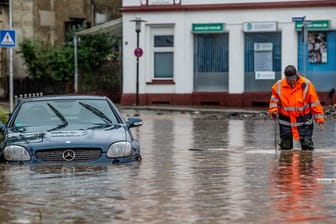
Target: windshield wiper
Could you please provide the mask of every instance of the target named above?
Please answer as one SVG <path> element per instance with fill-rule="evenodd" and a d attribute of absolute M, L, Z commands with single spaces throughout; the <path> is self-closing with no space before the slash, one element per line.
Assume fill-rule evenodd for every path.
<path fill-rule="evenodd" d="M 47 104 L 57 116 L 62 122 L 63 123 L 59 125 L 54 128 L 53 128 L 46 131 L 52 131 L 60 129 L 66 127 L 68 124 L 68 122 L 59 110 L 54 107 L 54 106 L 49 103 L 47 103 Z"/>
<path fill-rule="evenodd" d="M 88 104 L 81 102 L 79 102 L 79 104 L 94 114 L 100 118 L 107 124 L 112 124 L 113 122 L 102 112 L 96 108 Z"/>

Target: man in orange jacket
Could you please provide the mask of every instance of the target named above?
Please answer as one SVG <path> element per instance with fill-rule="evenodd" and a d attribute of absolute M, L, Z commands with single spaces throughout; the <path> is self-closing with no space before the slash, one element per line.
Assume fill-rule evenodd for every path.
<path fill-rule="evenodd" d="M 314 145 L 312 140 L 313 130 L 313 120 L 319 124 L 322 131 L 324 127 L 324 113 L 314 86 L 309 80 L 299 74 L 294 65 L 289 65 L 284 69 L 285 77 L 275 83 L 272 87 L 272 94 L 269 106 L 269 113 L 274 119 L 278 116 L 279 117 L 280 137 L 281 141 L 280 144 L 280 148 L 284 150 L 289 150 L 293 148 L 293 138 L 296 140 L 300 140 L 302 150 L 314 150 Z"/>

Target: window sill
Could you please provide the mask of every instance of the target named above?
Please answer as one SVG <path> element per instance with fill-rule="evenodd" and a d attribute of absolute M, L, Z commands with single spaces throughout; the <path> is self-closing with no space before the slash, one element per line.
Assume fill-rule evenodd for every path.
<path fill-rule="evenodd" d="M 175 85 L 175 84 L 174 80 L 153 80 L 150 82 L 146 82 L 147 85 Z"/>

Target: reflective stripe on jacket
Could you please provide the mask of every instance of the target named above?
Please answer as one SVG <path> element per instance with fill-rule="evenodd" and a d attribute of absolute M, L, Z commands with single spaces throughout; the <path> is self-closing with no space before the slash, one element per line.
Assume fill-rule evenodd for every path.
<path fill-rule="evenodd" d="M 324 113 L 314 86 L 309 80 L 302 76 L 298 75 L 298 79 L 296 82 L 295 87 L 292 87 L 287 81 L 285 77 L 275 83 L 272 87 L 272 95 L 270 100 L 269 109 L 270 114 L 277 112 L 289 118 L 290 122 L 279 121 L 284 125 L 291 126 L 294 139 L 299 140 L 299 135 L 297 129 L 298 125 L 299 126 L 305 125 L 305 123 L 297 122 L 297 117 L 303 116 L 311 113 L 315 121 L 319 123 L 324 123 Z"/>

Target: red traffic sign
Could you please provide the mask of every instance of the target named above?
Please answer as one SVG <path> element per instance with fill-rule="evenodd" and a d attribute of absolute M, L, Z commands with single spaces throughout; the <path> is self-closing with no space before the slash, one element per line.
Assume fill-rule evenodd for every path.
<path fill-rule="evenodd" d="M 134 55 L 139 58 L 140 57 L 143 55 L 143 51 L 142 48 L 136 48 L 134 51 Z"/>

